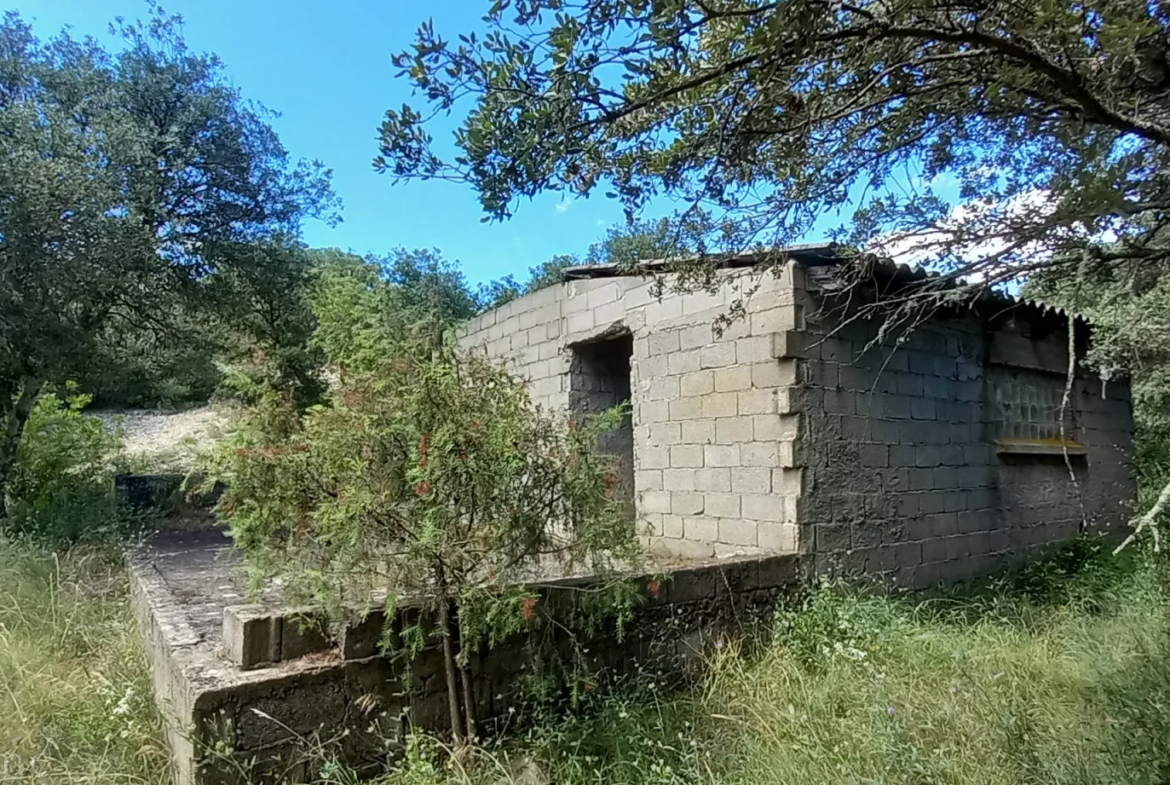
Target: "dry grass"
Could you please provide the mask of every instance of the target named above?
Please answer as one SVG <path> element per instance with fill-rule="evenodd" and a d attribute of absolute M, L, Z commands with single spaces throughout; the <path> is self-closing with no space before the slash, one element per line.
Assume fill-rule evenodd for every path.
<path fill-rule="evenodd" d="M 715 654 L 706 681 L 696 689 L 670 693 L 648 675 L 571 716 L 549 714 L 485 753 L 480 766 L 451 768 L 436 741 L 416 738 L 406 762 L 376 785 L 596 783 L 610 785 L 869 783 L 947 785 L 1170 783 L 1170 568 L 1135 556 L 1120 560 L 1080 550 L 1017 579 L 930 601 L 870 597 L 828 587 L 777 620 L 777 642 L 756 658 L 743 657 L 730 642 Z M 0 542 L 0 764 L 3 783 L 165 783 L 166 761 L 119 561 L 92 550 L 57 556 Z M 355 784 L 356 776 L 322 757 L 317 770 L 321 782 Z"/>
<path fill-rule="evenodd" d="M 821 785 L 825 783 L 952 783 L 956 785 L 1170 783 L 1170 585 L 1166 566 L 1096 554 L 1088 559 L 1083 551 L 1039 567 L 1022 578 L 986 586 L 980 591 L 926 601 L 868 597 L 826 587 L 805 606 L 777 619 L 778 641 L 758 658 L 743 658 L 730 644 L 716 655 L 702 690 L 663 695 L 644 680 L 637 689 L 601 701 L 589 714 L 538 723 L 524 738 L 490 751 L 487 764 L 472 772 L 445 770 L 426 741 L 416 745 L 414 757 L 382 784 L 532 782 L 532 764 L 542 773 L 536 782 L 619 784 Z"/>
<path fill-rule="evenodd" d="M 129 607 L 127 582 L 118 557 L 91 549 L 58 555 L 0 540 L 0 782 L 9 783 L 159 784 L 167 782 L 167 755 L 160 734 L 136 627 Z"/>

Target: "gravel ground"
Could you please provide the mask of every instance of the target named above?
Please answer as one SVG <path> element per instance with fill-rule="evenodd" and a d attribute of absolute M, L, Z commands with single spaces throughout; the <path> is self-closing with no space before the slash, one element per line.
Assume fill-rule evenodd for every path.
<path fill-rule="evenodd" d="M 136 467 L 140 462 L 142 471 L 176 470 L 181 471 L 192 469 L 199 451 L 206 449 L 225 434 L 228 421 L 227 412 L 222 409 L 206 406 L 178 412 L 164 412 L 152 410 L 96 410 L 90 414 L 100 419 L 111 429 L 120 422 L 125 434 L 125 448 Z"/>

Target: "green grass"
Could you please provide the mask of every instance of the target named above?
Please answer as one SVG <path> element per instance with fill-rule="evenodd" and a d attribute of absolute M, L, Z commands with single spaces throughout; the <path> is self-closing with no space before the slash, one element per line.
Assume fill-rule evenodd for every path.
<path fill-rule="evenodd" d="M 776 619 L 777 642 L 753 657 L 744 656 L 731 641 L 714 652 L 705 681 L 688 691 L 668 691 L 646 674 L 620 693 L 597 698 L 574 716 L 550 716 L 528 723 L 467 771 L 446 763 L 434 740 L 417 739 L 405 764 L 373 785 L 596 783 L 610 785 L 868 783 L 1087 783 L 1170 783 L 1170 568 L 1133 552 L 1118 559 L 1080 547 L 1010 580 L 933 598 L 872 597 L 828 586 Z M 165 756 L 119 561 L 90 549 L 60 557 L 0 542 L 0 766 L 0 781 L 50 783 L 165 783 Z M 322 782 L 353 784 L 357 778 L 324 760 L 319 770 Z"/>
<path fill-rule="evenodd" d="M 780 615 L 777 642 L 756 658 L 744 658 L 730 644 L 717 652 L 702 688 L 682 694 L 659 694 L 644 679 L 637 693 L 601 700 L 587 715 L 537 724 L 523 738 L 490 751 L 486 763 L 470 773 L 436 766 L 433 744 L 419 743 L 413 758 L 382 785 L 418 785 L 435 782 L 524 782 L 534 769 L 558 785 L 577 783 L 705 783 L 794 785 L 832 783 L 1169 783 L 1170 773 L 1170 573 L 1132 554 L 1117 559 L 1080 548 L 1014 579 L 930 600 L 868 597 L 829 587 L 813 595 L 805 607 Z"/>
<path fill-rule="evenodd" d="M 34 547 L 13 544 L 0 538 L 0 783 L 85 783 L 89 785 L 168 782 L 167 755 L 160 733 L 135 622 L 130 610 L 126 578 L 116 555 L 90 548 L 59 556 Z"/>

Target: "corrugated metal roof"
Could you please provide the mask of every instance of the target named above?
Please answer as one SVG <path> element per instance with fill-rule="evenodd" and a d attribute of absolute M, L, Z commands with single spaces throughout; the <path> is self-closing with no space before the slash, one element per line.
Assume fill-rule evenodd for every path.
<path fill-rule="evenodd" d="M 745 268 L 754 266 L 762 262 L 795 261 L 809 268 L 837 268 L 848 263 L 836 243 L 804 243 L 785 247 L 776 251 L 711 256 L 707 261 L 719 268 Z M 969 285 L 965 280 L 949 277 L 920 265 L 875 258 L 869 261 L 867 271 L 897 284 L 937 281 L 945 288 L 958 288 Z M 566 281 L 661 272 L 673 264 L 687 259 L 655 259 L 637 263 L 632 266 L 610 263 L 569 267 L 562 270 L 562 278 Z M 1007 308 L 1026 310 L 1043 317 L 1060 317 L 1066 321 L 1071 314 L 1066 309 L 1034 299 L 1016 296 L 991 288 L 985 288 L 976 295 L 976 302 L 989 305 L 999 304 Z M 1087 325 L 1091 321 L 1081 313 L 1071 313 L 1073 318 Z"/>

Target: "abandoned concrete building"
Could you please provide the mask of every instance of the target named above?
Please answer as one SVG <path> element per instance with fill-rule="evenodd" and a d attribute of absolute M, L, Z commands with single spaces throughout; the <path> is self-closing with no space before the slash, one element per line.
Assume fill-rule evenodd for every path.
<path fill-rule="evenodd" d="M 1078 534 L 1081 529 L 1109 530 L 1124 525 L 1133 510 L 1132 412 L 1126 383 L 1104 383 L 1078 367 L 1065 406 L 1070 318 L 1061 311 L 990 293 L 972 306 L 939 310 L 897 340 L 878 338 L 883 321 L 847 304 L 832 288 L 841 261 L 830 246 L 791 248 L 777 274 L 753 272 L 751 259 L 729 259 L 713 292 L 658 294 L 646 275 L 622 275 L 610 265 L 566 270 L 566 280 L 481 315 L 466 325 L 461 342 L 510 361 L 539 404 L 586 414 L 628 399 L 633 410 L 629 423 L 602 448 L 620 454 L 652 551 L 688 558 L 711 558 L 733 553 L 812 553 L 818 568 L 877 574 L 904 585 L 922 586 L 969 577 Z M 890 265 L 878 268 L 869 287 L 891 292 L 929 279 L 924 271 Z M 717 336 L 713 325 L 739 301 L 745 311 Z M 1074 343 L 1083 350 L 1089 338 L 1089 325 L 1075 318 Z"/>
<path fill-rule="evenodd" d="M 602 266 L 569 270 L 565 281 L 484 313 L 464 326 L 462 345 L 509 361 L 540 405 L 584 415 L 629 400 L 631 417 L 599 447 L 619 456 L 635 519 L 652 551 L 669 559 L 670 579 L 660 586 L 658 565 L 639 577 L 644 595 L 626 636 L 589 645 L 593 657 L 615 671 L 663 651 L 683 665 L 752 618 L 769 622 L 777 602 L 816 571 L 841 570 L 907 586 L 926 586 L 990 571 L 1089 530 L 1110 533 L 1126 526 L 1134 499 L 1131 404 L 1125 383 L 1100 381 L 1080 368 L 1068 386 L 1069 349 L 1085 350 L 1090 326 L 1057 310 L 992 294 L 968 305 L 938 309 L 898 340 L 885 340 L 881 320 L 864 318 L 865 287 L 838 291 L 840 261 L 827 246 L 792 249 L 777 274 L 758 275 L 747 260 L 728 260 L 711 292 L 656 294 L 654 280 Z M 324 741 L 349 764 L 384 765 L 409 729 L 447 729 L 442 651 L 433 645 L 407 664 L 381 656 L 377 641 L 398 618 L 376 612 L 316 631 L 301 628 L 275 593 L 250 602 L 232 545 L 221 530 L 165 532 L 130 558 L 133 593 L 179 785 L 302 780 L 312 771 L 304 747 Z M 529 658 L 520 640 L 481 652 L 470 664 L 477 717 L 506 722 Z M 924 279 L 921 271 L 880 266 L 866 286 L 893 293 Z M 579 590 L 581 578 L 543 581 L 534 591 Z M 739 313 L 719 335 L 712 326 L 729 311 Z"/>

